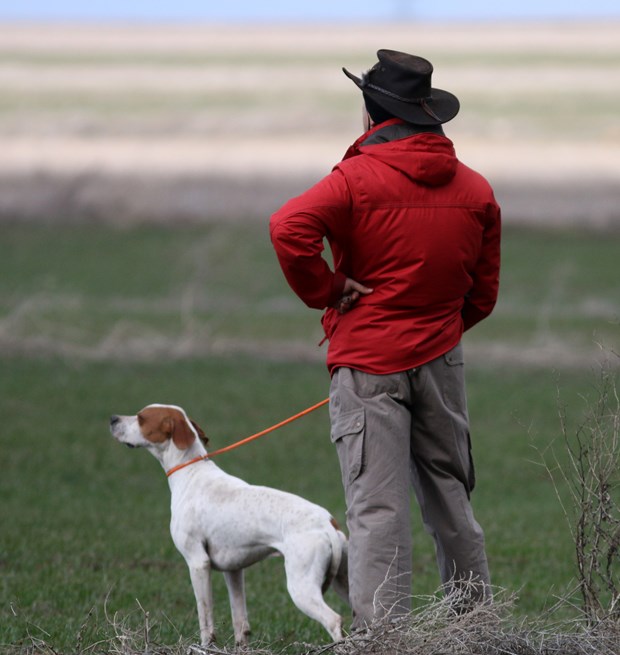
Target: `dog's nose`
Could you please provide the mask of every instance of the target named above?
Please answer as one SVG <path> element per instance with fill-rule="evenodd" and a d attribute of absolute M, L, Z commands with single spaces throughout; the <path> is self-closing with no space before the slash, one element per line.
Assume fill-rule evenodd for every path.
<path fill-rule="evenodd" d="M 120 423 L 120 416 L 116 415 L 112 415 L 110 419 L 110 425 L 111 427 L 115 426 L 119 421 Z"/>

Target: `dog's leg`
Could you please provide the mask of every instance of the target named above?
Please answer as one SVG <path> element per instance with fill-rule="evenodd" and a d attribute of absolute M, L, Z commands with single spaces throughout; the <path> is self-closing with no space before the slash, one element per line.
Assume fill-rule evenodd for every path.
<path fill-rule="evenodd" d="M 211 580 L 211 567 L 209 559 L 203 556 L 200 560 L 188 559 L 188 564 L 191 581 L 196 601 L 200 629 L 201 645 L 205 646 L 215 641 L 215 634 L 213 612 L 213 596 Z"/>
<path fill-rule="evenodd" d="M 341 599 L 345 601 L 350 607 L 348 572 L 348 542 L 343 533 L 339 532 L 338 536 L 342 544 L 341 557 L 337 572 L 332 582 L 332 587 Z"/>
<path fill-rule="evenodd" d="M 322 587 L 331 559 L 331 546 L 322 542 L 310 543 L 305 539 L 285 553 L 285 567 L 287 579 L 287 588 L 294 603 L 301 611 L 311 618 L 321 623 L 334 641 L 342 640 L 342 618 L 324 602 L 322 591 Z"/>
<path fill-rule="evenodd" d="M 224 575 L 229 595 L 236 645 L 241 646 L 247 645 L 250 632 L 250 627 L 247 614 L 244 580 L 244 571 L 241 569 L 237 571 L 224 572 Z"/>

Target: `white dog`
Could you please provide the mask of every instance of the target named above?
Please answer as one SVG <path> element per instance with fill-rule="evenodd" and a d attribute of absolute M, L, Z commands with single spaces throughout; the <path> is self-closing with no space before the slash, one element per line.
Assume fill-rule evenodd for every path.
<path fill-rule="evenodd" d="M 135 416 L 113 416 L 110 421 L 111 434 L 120 442 L 133 447 L 146 447 L 159 461 L 168 475 L 171 497 L 171 533 L 174 543 L 187 562 L 196 599 L 202 645 L 215 641 L 211 577 L 211 569 L 224 572 L 229 594 L 235 638 L 238 645 L 245 645 L 250 631 L 246 607 L 243 569 L 273 554 L 284 555 L 288 591 L 295 605 L 305 614 L 321 623 L 334 641 L 342 639 L 342 618 L 324 602 L 323 594 L 332 582 L 337 593 L 348 602 L 347 557 L 347 539 L 326 510 L 298 496 L 266 487 L 253 486 L 224 472 L 206 456 L 204 432 L 179 407 L 167 405 L 148 405 Z"/>

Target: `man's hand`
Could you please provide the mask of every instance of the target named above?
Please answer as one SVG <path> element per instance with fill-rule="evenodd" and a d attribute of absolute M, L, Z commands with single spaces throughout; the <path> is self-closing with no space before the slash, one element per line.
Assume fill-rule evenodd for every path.
<path fill-rule="evenodd" d="M 373 289 L 367 287 L 350 278 L 347 278 L 344 287 L 342 296 L 334 306 L 334 307 L 341 315 L 351 310 L 362 295 L 367 295 L 372 293 Z"/>

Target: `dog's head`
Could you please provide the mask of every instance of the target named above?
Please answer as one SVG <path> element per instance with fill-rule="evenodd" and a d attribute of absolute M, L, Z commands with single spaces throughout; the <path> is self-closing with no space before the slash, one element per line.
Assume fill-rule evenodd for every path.
<path fill-rule="evenodd" d="M 198 437 L 206 445 L 208 440 L 203 430 L 195 422 L 190 419 L 182 408 L 172 405 L 150 404 L 135 415 L 131 416 L 112 416 L 110 420 L 110 429 L 112 436 L 120 442 L 132 447 L 143 447 L 152 448 L 158 446 L 166 446 L 170 441 L 179 449 L 184 450 L 190 447 Z"/>

